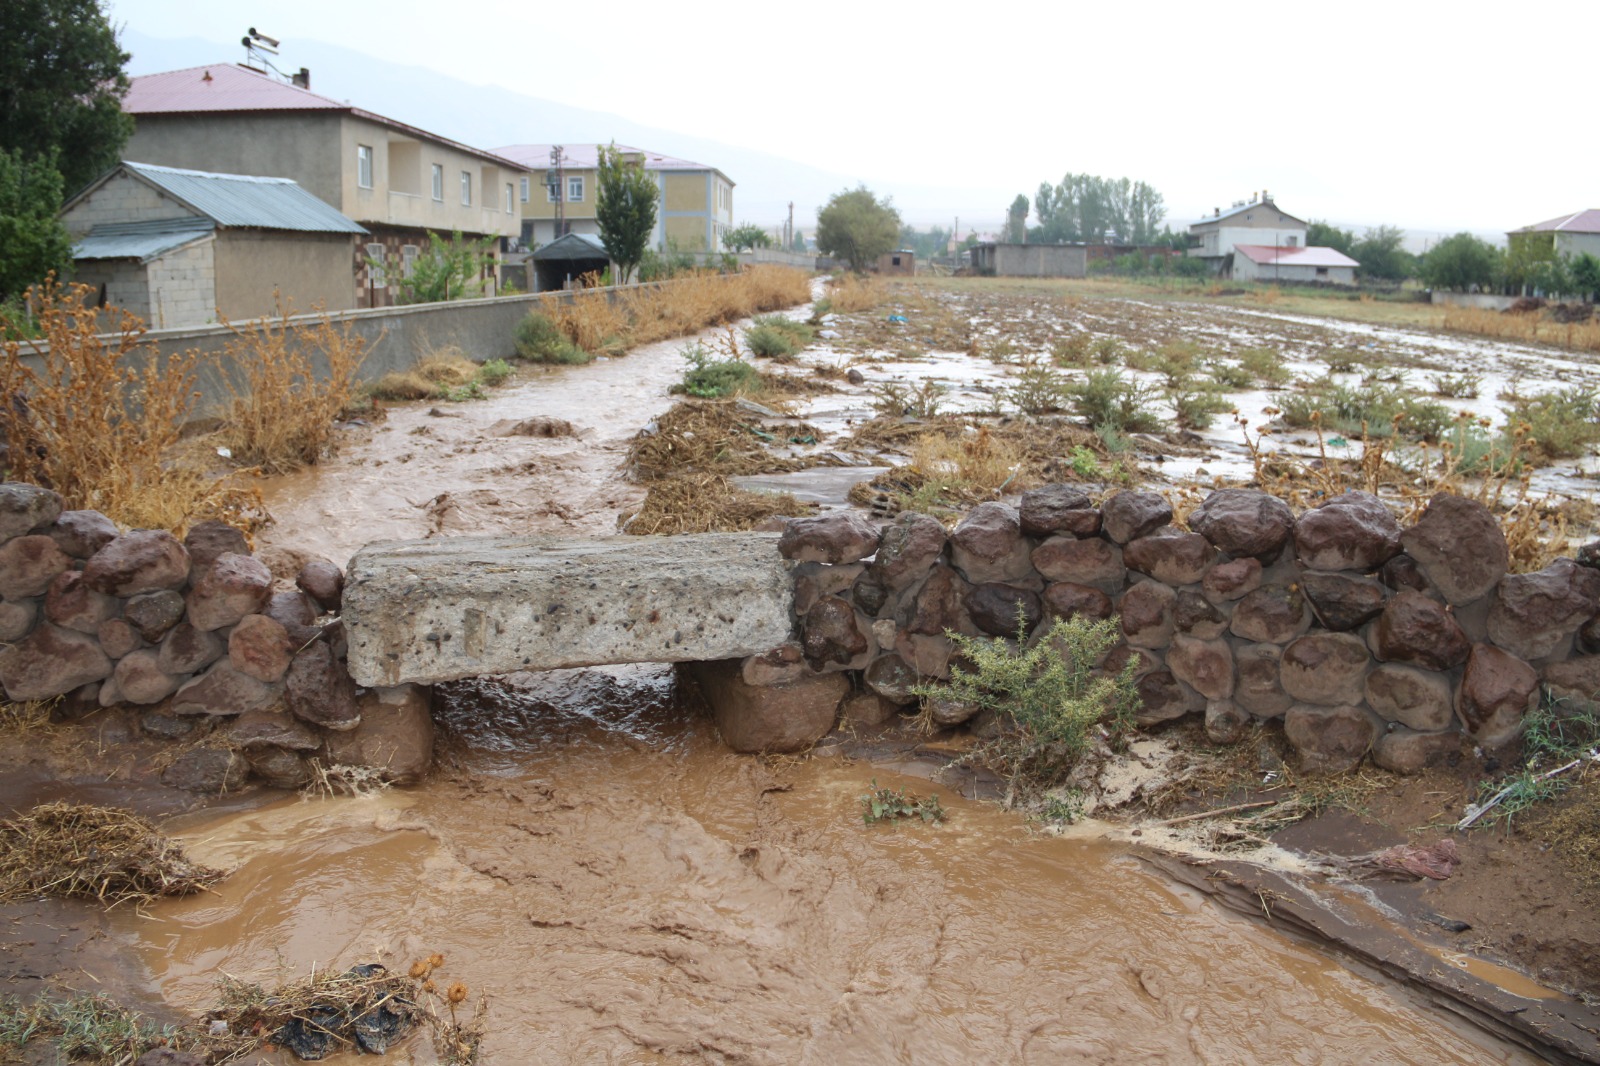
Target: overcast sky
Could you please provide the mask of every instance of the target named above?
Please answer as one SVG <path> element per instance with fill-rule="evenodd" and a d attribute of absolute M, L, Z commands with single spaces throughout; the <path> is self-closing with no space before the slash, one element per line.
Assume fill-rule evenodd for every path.
<path fill-rule="evenodd" d="M 1593 111 L 1600 3 L 1424 4 L 1403 0 L 1317 4 L 992 2 L 952 4 L 822 0 L 812 4 L 696 4 L 631 0 L 411 2 L 106 0 L 113 22 L 155 37 L 199 37 L 219 43 L 218 59 L 242 58 L 238 40 L 250 25 L 283 40 L 290 68 L 294 40 L 319 40 L 468 81 L 618 114 L 638 122 L 745 145 L 863 179 L 885 194 L 902 184 L 993 188 L 995 220 L 1012 197 L 1071 171 L 1144 179 L 1164 194 L 1171 221 L 1187 221 L 1265 188 L 1292 213 L 1356 227 L 1388 223 L 1419 230 L 1497 232 L 1600 204 L 1600 137 Z"/>

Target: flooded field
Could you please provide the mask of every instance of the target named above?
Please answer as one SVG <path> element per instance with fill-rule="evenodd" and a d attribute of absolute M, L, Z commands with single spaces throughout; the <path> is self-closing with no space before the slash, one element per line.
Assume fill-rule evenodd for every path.
<path fill-rule="evenodd" d="M 972 1062 L 1519 1063 L 1538 1061 L 1439 1016 L 1376 980 L 1166 882 L 1089 828 L 1075 838 L 1036 835 L 1016 816 L 937 788 L 951 815 L 945 824 L 863 825 L 858 799 L 873 783 L 926 792 L 928 783 L 867 762 L 824 757 L 770 762 L 729 754 L 666 668 L 638 667 L 523 676 L 447 687 L 438 716 L 447 733 L 440 773 L 424 787 L 362 799 L 284 800 L 259 809 L 178 824 L 197 858 L 238 868 L 216 894 L 154 907 L 148 919 L 123 918 L 159 991 L 172 1002 L 205 1004 L 220 972 L 248 975 L 385 956 L 400 968 L 436 950 L 446 955 L 446 973 L 489 995 L 488 1063 L 968 1063 Z M 416 1044 L 397 1061 L 431 1061 L 431 1050 Z"/>

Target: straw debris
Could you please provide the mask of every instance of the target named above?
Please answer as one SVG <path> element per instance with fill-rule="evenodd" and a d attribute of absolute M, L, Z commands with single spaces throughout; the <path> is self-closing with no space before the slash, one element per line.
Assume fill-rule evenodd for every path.
<path fill-rule="evenodd" d="M 190 861 L 175 843 L 159 834 L 152 824 L 127 810 L 62 802 L 39 806 L 21 817 L 0 823 L 0 903 L 47 894 L 68 897 L 97 899 L 110 906 L 130 900 L 141 906 L 163 896 L 183 895 L 209 888 L 224 876 L 222 871 Z"/>

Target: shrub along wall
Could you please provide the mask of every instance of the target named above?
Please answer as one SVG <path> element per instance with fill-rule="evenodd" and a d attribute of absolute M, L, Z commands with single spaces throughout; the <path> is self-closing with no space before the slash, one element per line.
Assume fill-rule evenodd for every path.
<path fill-rule="evenodd" d="M 289 581 L 275 579 L 237 530 L 219 522 L 202 522 L 181 541 L 165 530 L 123 532 L 97 511 L 63 511 L 59 494 L 29 484 L 0 484 L 0 675 L 8 701 L 62 700 L 58 712 L 70 715 L 122 704 L 140 710 L 139 726 L 149 736 L 193 742 L 167 766 L 162 779 L 175 787 L 214 792 L 238 786 L 252 775 L 278 787 L 298 787 L 311 781 L 314 765 L 370 767 L 399 782 L 419 779 L 432 760 L 429 688 L 416 686 L 368 690 L 357 688 L 347 674 L 341 622 L 342 571 L 328 560 L 307 561 Z"/>
<path fill-rule="evenodd" d="M 1096 508 L 1078 488 L 1055 484 L 1023 494 L 1018 507 L 996 502 L 979 505 L 948 533 L 934 518 L 907 512 L 880 529 L 853 513 L 788 521 L 779 549 L 795 562 L 797 642 L 739 664 L 747 685 L 793 685 L 832 674 L 861 673 L 845 713 L 878 721 L 916 701 L 911 689 L 923 677 L 947 678 L 954 646 L 945 633 L 1016 637 L 1019 611 L 1028 633 L 1038 633 L 1059 616 L 1119 617 L 1123 639 L 1100 668 L 1113 673 L 1135 663 L 1144 724 L 1203 714 L 1207 734 L 1218 743 L 1237 741 L 1252 721 L 1279 718 L 1305 769 L 1338 773 L 1370 757 L 1384 768 L 1407 773 L 1458 756 L 1465 742 L 1493 750 L 1514 741 L 1544 682 L 1557 693 L 1588 698 L 1599 689 L 1600 570 L 1563 558 L 1538 573 L 1509 575 L 1507 544 L 1493 515 L 1475 500 L 1439 494 L 1409 530 L 1374 496 L 1353 491 L 1296 517 L 1282 501 L 1258 491 L 1214 491 L 1181 527 L 1164 497 L 1151 492 L 1121 491 Z M 955 725 L 972 709 L 935 700 L 936 722 Z"/>

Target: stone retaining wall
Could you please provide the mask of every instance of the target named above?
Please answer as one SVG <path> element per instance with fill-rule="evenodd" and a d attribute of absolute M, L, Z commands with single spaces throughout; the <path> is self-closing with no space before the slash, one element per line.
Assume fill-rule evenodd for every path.
<path fill-rule="evenodd" d="M 1544 683 L 1560 694 L 1590 697 L 1600 686 L 1600 589 L 1600 570 L 1563 558 L 1538 573 L 1509 575 L 1507 545 L 1496 520 L 1482 504 L 1458 496 L 1436 495 L 1417 524 L 1405 530 L 1377 497 L 1352 491 L 1296 517 L 1282 501 L 1257 491 L 1217 490 L 1180 526 L 1166 498 L 1151 492 L 1121 491 L 1097 507 L 1074 486 L 1055 485 L 1025 493 L 1019 505 L 981 504 L 949 532 L 929 516 L 906 513 L 880 528 L 852 513 L 789 521 L 779 549 L 796 563 L 796 641 L 721 669 L 746 685 L 745 714 L 777 688 L 791 705 L 810 687 L 813 705 L 841 699 L 840 712 L 870 724 L 916 702 L 910 688 L 922 678 L 947 678 L 954 647 L 946 632 L 1015 638 L 1019 608 L 1032 635 L 1071 615 L 1119 619 L 1123 638 L 1101 667 L 1112 672 L 1134 662 L 1146 725 L 1195 713 L 1215 742 L 1237 741 L 1252 721 L 1279 718 L 1305 769 L 1337 773 L 1371 757 L 1379 766 L 1407 773 L 1459 755 L 1465 742 L 1490 750 L 1514 742 Z M 775 746 L 746 720 L 724 734 L 745 748 Z M 858 675 L 854 684 L 838 685 L 835 675 Z"/>
<path fill-rule="evenodd" d="M 21 483 L 0 486 L 0 682 L 10 702 L 61 699 L 57 712 L 71 716 L 114 705 L 147 708 L 138 720 L 145 734 L 186 743 L 162 778 L 176 787 L 213 792 L 236 787 L 252 775 L 278 787 L 298 787 L 312 780 L 312 758 L 325 766 L 368 766 L 399 782 L 418 780 L 433 757 L 428 687 L 358 688 L 347 674 L 340 608 L 344 575 L 328 560 L 305 561 L 277 577 L 252 554 L 241 532 L 219 522 L 201 522 L 181 541 L 164 530 L 122 532 L 98 511 L 64 511 L 57 493 Z"/>

